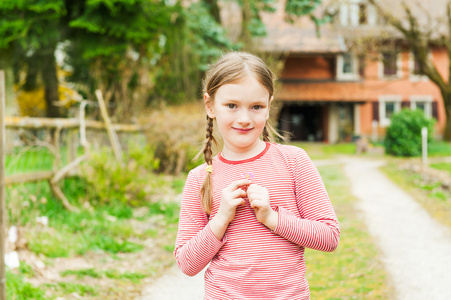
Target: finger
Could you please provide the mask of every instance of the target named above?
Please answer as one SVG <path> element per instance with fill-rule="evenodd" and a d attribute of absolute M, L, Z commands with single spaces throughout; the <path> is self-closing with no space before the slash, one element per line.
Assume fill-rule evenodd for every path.
<path fill-rule="evenodd" d="M 233 199 L 241 197 L 246 197 L 247 195 L 246 191 L 245 191 L 241 189 L 238 189 L 234 191 L 230 194 Z"/>
<path fill-rule="evenodd" d="M 245 204 L 245 200 L 242 198 L 237 198 L 233 199 L 233 200 L 231 204 L 233 207 L 237 207 L 238 206 L 243 205 Z"/>
<path fill-rule="evenodd" d="M 251 184 L 250 186 L 249 184 L 248 191 L 253 192 L 266 193 L 267 191 L 267 189 L 258 185 L 254 184 Z"/>
<path fill-rule="evenodd" d="M 260 200 L 255 200 L 251 202 L 250 203 L 251 208 L 260 208 L 264 207 L 264 203 Z"/>
<path fill-rule="evenodd" d="M 251 183 L 251 179 L 247 178 L 246 179 L 242 179 L 237 181 L 232 182 L 228 187 L 232 190 L 234 190 L 238 189 L 238 188 L 243 186 L 247 186 Z"/>

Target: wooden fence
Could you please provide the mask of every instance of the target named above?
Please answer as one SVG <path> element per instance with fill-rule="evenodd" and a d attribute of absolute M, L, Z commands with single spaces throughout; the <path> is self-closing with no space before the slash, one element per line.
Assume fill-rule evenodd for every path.
<path fill-rule="evenodd" d="M 97 98 L 103 121 L 85 120 L 85 109 L 88 102 L 84 101 L 80 104 L 79 118 L 38 118 L 5 116 L 4 73 L 0 69 L 0 132 L 1 136 L 0 143 L 0 300 L 6 300 L 6 284 L 5 263 L 4 259 L 5 255 L 6 210 L 5 199 L 5 187 L 9 185 L 21 184 L 26 182 L 47 181 L 54 195 L 61 200 L 66 209 L 74 211 L 78 210 L 71 205 L 60 188 L 59 181 L 69 175 L 85 160 L 89 157 L 90 147 L 86 134 L 87 130 L 107 132 L 109 143 L 115 154 L 117 160 L 121 161 L 122 150 L 117 133 L 134 133 L 143 131 L 145 128 L 135 124 L 112 124 L 106 110 L 100 90 L 96 92 Z M 5 174 L 5 158 L 7 150 L 6 146 L 13 139 L 20 139 L 16 136 L 6 136 L 6 129 L 17 132 L 28 131 L 40 131 L 44 130 L 51 135 L 51 143 L 38 142 L 39 146 L 50 148 L 55 157 L 52 170 L 45 170 L 35 171 L 19 174 Z M 69 150 L 70 154 L 64 166 L 60 157 L 60 144 L 61 134 L 63 130 L 74 143 L 70 143 Z M 84 151 L 82 155 L 77 155 L 77 149 L 81 145 Z"/>

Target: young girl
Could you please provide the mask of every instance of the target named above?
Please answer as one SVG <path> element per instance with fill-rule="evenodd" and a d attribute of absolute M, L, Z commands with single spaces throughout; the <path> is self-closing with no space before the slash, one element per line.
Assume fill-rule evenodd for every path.
<path fill-rule="evenodd" d="M 292 146 L 269 143 L 268 117 L 273 95 L 273 74 L 259 58 L 247 53 L 232 52 L 223 56 L 208 70 L 204 86 L 204 99 L 207 116 L 207 128 L 206 141 L 203 152 L 206 163 L 194 169 L 189 173 L 183 193 L 178 233 L 174 252 L 179 268 L 187 275 L 194 276 L 210 263 L 205 273 L 205 299 L 309 299 L 309 289 L 305 274 L 306 269 L 304 257 L 304 247 L 330 252 L 337 248 L 340 233 L 336 216 L 320 176 L 307 154 L 302 149 Z M 212 158 L 213 128 L 214 119 L 224 142 L 222 152 Z"/>

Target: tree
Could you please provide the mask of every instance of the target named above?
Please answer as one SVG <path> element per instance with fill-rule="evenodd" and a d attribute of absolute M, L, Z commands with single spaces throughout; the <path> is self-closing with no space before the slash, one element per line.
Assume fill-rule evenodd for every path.
<path fill-rule="evenodd" d="M 149 91 L 153 85 L 149 77 L 153 67 L 158 61 L 165 39 L 165 30 L 173 26 L 173 21 L 180 9 L 180 5 L 168 6 L 165 1 L 131 0 L 116 0 L 80 1 L 67 1 L 67 32 L 66 37 L 68 41 L 66 51 L 68 55 L 66 63 L 73 69 L 72 74 L 68 79 L 83 85 L 83 92 L 86 97 L 94 98 L 94 89 L 100 89 L 104 95 L 105 101 L 115 107 L 114 112 L 118 118 L 124 121 L 130 120 L 135 112 L 141 110 L 147 101 Z"/>
<path fill-rule="evenodd" d="M 444 136 L 445 140 L 451 141 L 451 40 L 451 1 L 446 0 L 446 6 L 439 10 L 445 13 L 441 16 L 430 16 L 427 9 L 421 9 L 421 4 L 418 2 L 408 1 L 402 1 L 401 5 L 403 12 L 393 11 L 393 7 L 384 2 L 373 0 L 369 0 L 370 3 L 376 6 L 387 22 L 399 32 L 408 44 L 415 56 L 419 65 L 420 73 L 427 76 L 440 90 L 444 103 L 446 115 L 446 120 Z M 438 47 L 442 47 L 447 50 L 449 62 L 449 74 L 446 79 L 437 69 L 430 58 L 429 54 L 432 46 Z M 419 11 L 414 13 L 413 9 L 414 5 L 418 7 Z"/>
<path fill-rule="evenodd" d="M 25 1 L 0 1 L 0 66 L 6 70 L 9 79 L 8 84 L 8 95 L 12 96 L 12 72 L 14 52 L 21 52 L 20 48 L 25 48 L 29 61 L 40 61 L 34 67 L 40 66 L 45 86 L 45 98 L 47 106 L 47 115 L 51 117 L 56 117 L 60 116 L 59 110 L 58 106 L 54 105 L 58 100 L 58 85 L 56 73 L 56 66 L 54 54 L 58 40 L 58 21 L 61 16 L 65 14 L 64 2 L 60 0 L 38 1 L 29 0 Z M 37 73 L 35 68 L 31 68 L 30 73 Z M 32 78 L 27 75 L 27 80 Z"/>

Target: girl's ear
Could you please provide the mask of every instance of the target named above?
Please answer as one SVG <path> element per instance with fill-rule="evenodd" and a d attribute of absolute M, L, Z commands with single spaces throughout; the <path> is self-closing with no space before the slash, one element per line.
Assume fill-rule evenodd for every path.
<path fill-rule="evenodd" d="M 206 112 L 208 116 L 212 119 L 216 118 L 215 117 L 214 111 L 213 108 L 213 104 L 209 95 L 207 94 L 209 93 L 205 93 L 204 96 L 204 103 Z"/>
<path fill-rule="evenodd" d="M 268 106 L 267 115 L 266 119 L 269 119 L 270 111 L 271 104 L 274 98 L 272 95 L 271 98 L 269 100 Z"/>

